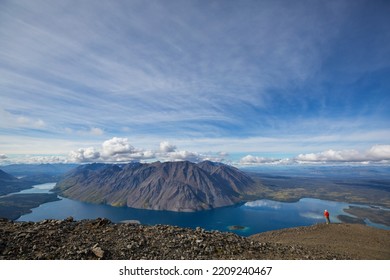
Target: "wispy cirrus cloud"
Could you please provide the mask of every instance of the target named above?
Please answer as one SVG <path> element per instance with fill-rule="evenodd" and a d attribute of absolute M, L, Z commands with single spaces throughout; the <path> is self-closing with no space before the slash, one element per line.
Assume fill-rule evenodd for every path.
<path fill-rule="evenodd" d="M 0 47 L 0 128 L 6 153 L 30 149 L 34 152 L 43 149 L 39 143 L 54 143 L 45 147 L 66 153 L 70 142 L 74 151 L 81 146 L 92 146 L 110 137 L 129 138 L 135 146 L 146 145 L 147 151 L 162 139 L 167 139 L 191 151 L 257 152 L 264 153 L 275 151 L 300 154 L 343 148 L 362 149 L 376 143 L 387 143 L 383 136 L 388 133 L 389 84 L 388 79 L 390 40 L 386 37 L 389 5 L 376 5 L 366 1 L 341 1 L 324 3 L 299 1 L 293 5 L 287 5 L 282 1 L 210 2 L 206 3 L 175 1 L 164 2 L 156 1 L 99 2 L 93 1 L 51 1 L 39 1 L 0 2 L 0 39 L 2 43 Z M 173 158 L 200 158 L 197 153 L 178 151 L 176 147 L 165 147 Z M 79 154 L 86 159 L 94 156 L 85 150 Z M 255 155 L 252 161 L 262 161 L 263 156 Z"/>

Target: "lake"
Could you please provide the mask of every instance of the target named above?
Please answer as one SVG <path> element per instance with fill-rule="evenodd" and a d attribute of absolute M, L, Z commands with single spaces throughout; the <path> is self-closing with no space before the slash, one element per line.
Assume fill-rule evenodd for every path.
<path fill-rule="evenodd" d="M 87 203 L 60 197 L 61 200 L 40 205 L 38 208 L 32 209 L 32 213 L 21 216 L 17 221 L 39 221 L 45 219 L 64 219 L 70 216 L 77 220 L 88 219 L 94 219 L 99 217 L 103 217 L 109 219 L 114 222 L 118 222 L 126 220 L 137 220 L 144 224 L 152 225 L 159 224 L 166 224 L 193 228 L 200 227 L 210 230 L 229 231 L 244 236 L 248 236 L 256 233 L 284 228 L 311 225 L 319 223 L 324 223 L 323 212 L 326 208 L 330 213 L 332 222 L 340 222 L 336 217 L 341 214 L 351 216 L 342 210 L 353 204 L 328 201 L 318 199 L 304 198 L 297 202 L 291 203 L 287 203 L 268 200 L 258 200 L 239 205 L 189 213 L 183 212 L 159 211 L 145 210 L 123 207 L 116 207 L 105 205 L 100 205 Z M 36 185 L 31 189 L 25 190 L 19 193 L 43 193 L 48 192 L 54 187 L 55 183 L 45 183 L 47 184 Z M 376 224 L 366 221 L 369 225 L 390 230 L 390 228 L 379 224 Z"/>

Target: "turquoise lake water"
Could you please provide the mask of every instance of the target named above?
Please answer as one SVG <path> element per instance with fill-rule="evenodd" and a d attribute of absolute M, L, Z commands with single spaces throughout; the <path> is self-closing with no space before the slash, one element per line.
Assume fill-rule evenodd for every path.
<path fill-rule="evenodd" d="M 135 209 L 126 207 L 114 207 L 106 205 L 100 205 L 87 203 L 60 197 L 61 200 L 40 205 L 38 208 L 32 209 L 32 213 L 21 216 L 17 221 L 39 221 L 45 219 L 64 219 L 71 216 L 77 220 L 86 219 L 92 219 L 100 217 L 107 218 L 114 222 L 119 222 L 125 220 L 137 220 L 141 223 L 150 225 L 161 224 L 166 224 L 193 228 L 200 227 L 210 230 L 229 231 L 244 236 L 248 236 L 256 233 L 284 228 L 311 225 L 319 223 L 324 223 L 323 212 L 326 208 L 330 213 L 332 222 L 341 222 L 336 218 L 338 214 L 349 215 L 342 210 L 353 204 L 328 201 L 309 198 L 304 198 L 297 202 L 291 203 L 287 203 L 268 200 L 258 200 L 235 206 L 219 208 L 212 210 L 189 213 L 174 212 L 168 211 L 159 211 Z M 32 189 L 22 191 L 21 193 L 43 193 L 47 192 L 54 187 L 55 183 L 48 183 L 46 184 L 37 185 Z M 371 222 L 365 221 L 372 226 L 388 229 L 390 228 L 382 225 L 370 223 Z M 233 226 L 240 226 L 239 230 L 230 229 Z"/>

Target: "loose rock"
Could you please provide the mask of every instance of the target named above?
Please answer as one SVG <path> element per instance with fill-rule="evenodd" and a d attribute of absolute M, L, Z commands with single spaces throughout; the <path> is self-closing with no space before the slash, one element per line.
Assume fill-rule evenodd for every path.
<path fill-rule="evenodd" d="M 24 222 L 16 222 L 0 219 L 0 259 L 67 259 L 71 260 L 92 259 L 109 259 L 118 260 L 122 259 L 135 260 L 146 259 L 175 260 L 218 259 L 348 259 L 360 258 L 346 251 L 335 251 L 323 246 L 307 246 L 290 242 L 283 243 L 275 239 L 282 234 L 278 233 L 271 235 L 259 235 L 249 238 L 245 238 L 232 233 L 213 231 L 207 231 L 201 228 L 193 229 L 164 225 L 151 226 L 128 223 L 122 223 L 116 224 L 106 219 L 74 221 L 71 217 L 61 222 L 57 220 L 46 220 L 40 223 Z M 294 236 L 299 236 L 308 231 L 306 228 L 290 229 Z M 381 248 L 386 248 L 387 244 L 381 244 Z"/>

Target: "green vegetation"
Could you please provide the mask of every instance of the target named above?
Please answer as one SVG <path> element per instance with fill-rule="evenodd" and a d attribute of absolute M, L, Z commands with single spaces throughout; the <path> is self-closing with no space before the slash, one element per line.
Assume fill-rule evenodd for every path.
<path fill-rule="evenodd" d="M 339 180 L 326 178 L 292 177 L 285 177 L 265 178 L 258 174 L 254 173 L 250 175 L 257 183 L 259 187 L 257 194 L 260 198 L 268 199 L 286 202 L 295 202 L 302 198 L 308 197 L 326 200 L 359 204 L 383 206 L 390 209 L 390 190 L 389 188 L 390 182 L 387 180 L 370 184 L 372 182 L 355 179 L 349 179 Z"/>
<path fill-rule="evenodd" d="M 368 219 L 372 222 L 374 223 L 383 224 L 387 226 L 390 226 L 390 211 L 383 210 L 376 208 L 370 208 L 362 207 L 350 206 L 349 208 L 345 209 L 344 208 L 344 212 L 348 213 L 357 217 L 364 219 Z"/>
<path fill-rule="evenodd" d="M 6 218 L 12 220 L 17 220 L 20 216 L 31 212 L 31 209 L 37 207 L 41 204 L 58 200 L 57 195 L 53 193 L 44 193 L 42 194 L 18 194 L 2 197 L 0 197 L 0 218 Z"/>
<path fill-rule="evenodd" d="M 390 181 L 386 179 L 381 180 L 363 179 L 349 178 L 345 179 L 335 178 L 292 177 L 274 176 L 265 177 L 260 174 L 253 173 L 251 175 L 259 186 L 257 195 L 261 198 L 285 202 L 295 202 L 302 198 L 315 198 L 325 200 L 366 205 L 375 205 L 390 208 Z M 364 220 L 368 218 L 371 222 L 390 226 L 390 211 L 382 210 L 378 208 L 355 207 L 351 207 L 343 211 L 356 217 L 341 215 L 337 216 L 342 222 L 365 224 Z"/>
<path fill-rule="evenodd" d="M 345 215 L 338 215 L 337 217 L 341 222 L 351 224 L 365 224 L 364 219 L 360 218 L 353 217 Z"/>

